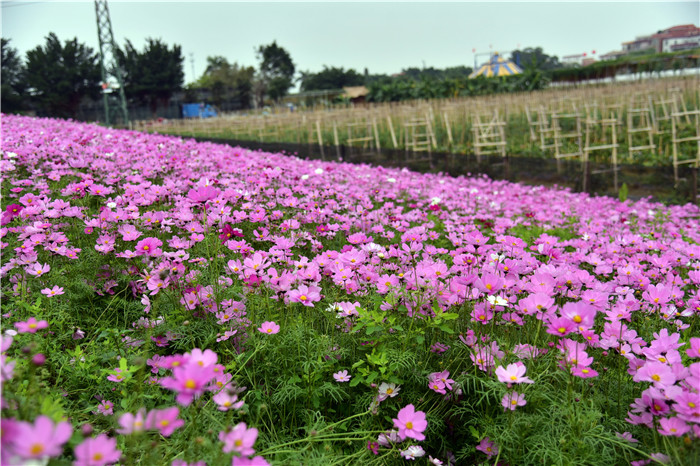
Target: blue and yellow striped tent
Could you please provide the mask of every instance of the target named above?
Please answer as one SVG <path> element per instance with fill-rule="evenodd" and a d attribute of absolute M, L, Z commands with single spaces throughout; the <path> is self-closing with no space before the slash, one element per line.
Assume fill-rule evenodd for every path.
<path fill-rule="evenodd" d="M 491 57 L 490 61 L 479 68 L 470 74 L 468 78 L 474 78 L 478 76 L 490 77 L 501 76 L 508 76 L 522 73 L 522 69 L 514 63 L 503 58 L 498 53 L 494 53 Z"/>

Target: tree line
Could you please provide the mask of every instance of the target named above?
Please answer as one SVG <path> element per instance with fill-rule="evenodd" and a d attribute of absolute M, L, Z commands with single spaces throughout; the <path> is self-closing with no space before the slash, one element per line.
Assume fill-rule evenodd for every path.
<path fill-rule="evenodd" d="M 256 50 L 260 62 L 258 69 L 231 64 L 223 57 L 207 57 L 207 69 L 196 82 L 184 89 L 184 59 L 180 44 L 170 46 L 159 39 L 148 38 L 140 50 L 129 40 L 115 51 L 116 58 L 122 71 L 125 93 L 129 106 L 147 106 L 154 116 L 159 106 L 167 106 L 172 96 L 183 90 L 190 91 L 188 97 L 192 97 L 191 90 L 203 90 L 208 93 L 207 102 L 222 103 L 226 100 L 237 99 L 241 108 L 264 104 L 266 100 L 279 101 L 293 85 L 295 66 L 286 50 L 276 44 L 261 45 Z M 82 102 L 99 100 L 103 86 L 99 54 L 75 38 L 62 43 L 54 33 L 49 33 L 44 44 L 27 51 L 25 58 L 3 37 L 1 41 L 2 62 L 1 73 L 1 108 L 4 113 L 33 111 L 42 116 L 75 118 Z"/>

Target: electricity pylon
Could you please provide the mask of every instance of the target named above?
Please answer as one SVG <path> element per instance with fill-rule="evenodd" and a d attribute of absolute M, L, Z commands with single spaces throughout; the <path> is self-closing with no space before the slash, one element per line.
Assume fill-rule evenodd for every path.
<path fill-rule="evenodd" d="M 123 125 L 128 125 L 128 113 L 124 89 L 123 74 L 116 55 L 116 46 L 113 35 L 107 0 L 95 0 L 95 6 L 100 52 L 100 60 L 102 80 L 102 90 L 106 121 L 107 125 L 120 120 Z"/>

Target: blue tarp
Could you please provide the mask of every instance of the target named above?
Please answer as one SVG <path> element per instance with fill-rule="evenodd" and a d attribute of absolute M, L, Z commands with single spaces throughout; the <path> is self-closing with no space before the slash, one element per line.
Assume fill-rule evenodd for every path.
<path fill-rule="evenodd" d="M 210 105 L 206 105 L 202 103 L 188 103 L 186 104 L 182 104 L 182 114 L 183 118 L 203 118 L 216 117 L 217 113 L 215 109 Z"/>

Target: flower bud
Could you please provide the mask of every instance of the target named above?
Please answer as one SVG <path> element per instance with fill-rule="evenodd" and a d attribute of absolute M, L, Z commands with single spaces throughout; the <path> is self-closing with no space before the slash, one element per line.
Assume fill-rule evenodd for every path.
<path fill-rule="evenodd" d="M 32 359 L 32 363 L 37 366 L 41 366 L 45 363 L 46 359 L 45 355 L 41 353 L 38 353 L 34 355 Z"/>

